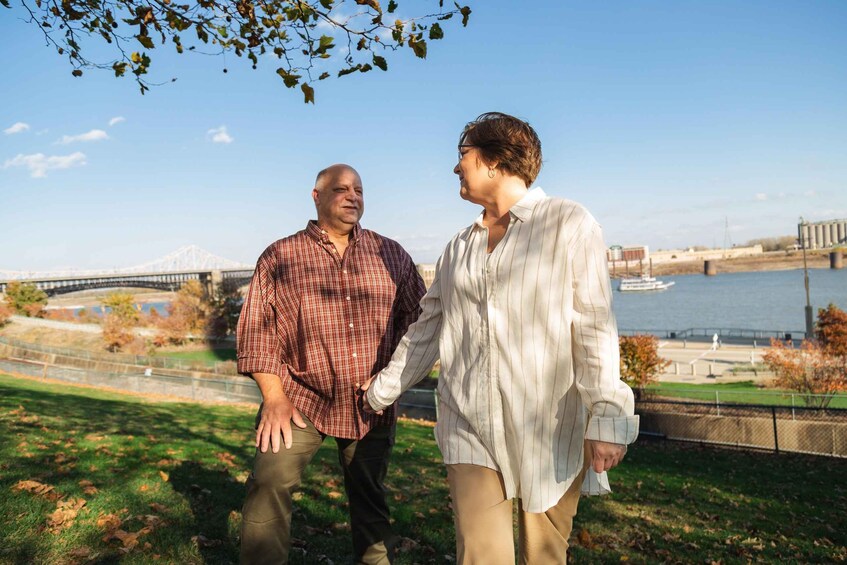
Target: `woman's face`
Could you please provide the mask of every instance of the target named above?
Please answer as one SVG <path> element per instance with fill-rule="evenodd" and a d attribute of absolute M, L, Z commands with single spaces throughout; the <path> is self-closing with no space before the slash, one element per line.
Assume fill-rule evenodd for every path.
<path fill-rule="evenodd" d="M 453 171 L 459 177 L 460 185 L 460 196 L 464 199 L 474 203 L 482 203 L 494 187 L 495 182 L 489 175 L 490 167 L 483 162 L 478 148 L 466 142 L 459 146 L 459 160 Z"/>

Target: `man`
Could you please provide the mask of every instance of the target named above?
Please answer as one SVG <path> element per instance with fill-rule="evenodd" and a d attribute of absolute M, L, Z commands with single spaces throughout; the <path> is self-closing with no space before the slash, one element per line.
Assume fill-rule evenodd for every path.
<path fill-rule="evenodd" d="M 317 221 L 310 221 L 302 231 L 273 243 L 259 258 L 237 328 L 238 371 L 255 379 L 264 399 L 257 416 L 256 455 L 243 510 L 241 563 L 288 563 L 293 494 L 299 486 L 303 470 L 328 435 L 336 439 L 349 504 L 355 563 L 384 565 L 393 561 L 394 534 L 390 528 L 384 481 L 394 437 L 395 415 L 392 407 L 380 415 L 365 414 L 355 401 L 359 385 L 386 365 L 400 338 L 419 313 L 419 301 L 426 289 L 409 255 L 395 242 L 358 226 L 364 209 L 362 181 L 358 173 L 348 165 L 336 164 L 318 173 L 312 194 L 317 210 Z"/>
<path fill-rule="evenodd" d="M 616 466 L 638 434 L 632 391 L 620 380 L 618 343 L 602 231 L 588 211 L 572 201 L 547 196 L 540 188 L 530 188 L 542 166 L 541 144 L 532 126 L 512 116 L 492 111 L 467 125 L 460 137 L 456 167 L 460 197 L 482 207 L 479 218 L 450 241 L 437 264 L 435 278 L 422 302 L 422 314 L 401 342 L 387 368 L 363 384 L 365 408 L 376 412 L 387 408 L 405 390 L 426 375 L 436 358 L 440 358 L 439 419 L 435 434 L 447 468 L 457 540 L 457 560 L 460 564 L 514 565 L 512 498 L 519 499 L 518 523 L 520 564 L 543 565 L 566 564 L 569 539 L 581 489 L 594 495 L 609 492 L 606 471 Z"/>

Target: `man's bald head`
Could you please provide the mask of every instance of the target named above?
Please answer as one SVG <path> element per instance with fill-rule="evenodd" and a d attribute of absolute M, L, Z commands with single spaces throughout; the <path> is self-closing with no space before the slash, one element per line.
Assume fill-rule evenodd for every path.
<path fill-rule="evenodd" d="M 353 167 L 342 163 L 334 164 L 318 172 L 316 177 L 314 189 L 316 190 L 320 190 L 327 184 L 337 176 L 346 172 L 352 173 L 359 179 L 359 183 L 361 186 L 361 178 L 357 171 Z"/>
<path fill-rule="evenodd" d="M 345 164 L 334 164 L 318 173 L 312 193 L 318 215 L 318 223 L 323 228 L 338 234 L 348 234 L 359 221 L 364 211 L 364 203 L 362 182 L 359 173 L 352 167 Z"/>

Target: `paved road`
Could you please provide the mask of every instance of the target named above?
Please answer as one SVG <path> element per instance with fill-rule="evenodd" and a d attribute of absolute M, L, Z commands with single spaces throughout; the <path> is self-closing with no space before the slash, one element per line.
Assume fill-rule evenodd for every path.
<path fill-rule="evenodd" d="M 755 347 L 748 345 L 723 344 L 714 350 L 711 343 L 677 340 L 659 340 L 659 355 L 673 362 L 659 380 L 670 382 L 707 383 L 752 380 L 750 375 L 733 375 L 728 371 L 736 366 L 762 362 L 762 354 L 769 348 Z M 758 379 L 767 378 L 760 375 Z"/>

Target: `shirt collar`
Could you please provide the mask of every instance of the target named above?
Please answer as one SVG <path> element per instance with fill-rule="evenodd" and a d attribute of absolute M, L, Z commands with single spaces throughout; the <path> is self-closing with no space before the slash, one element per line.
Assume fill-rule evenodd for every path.
<path fill-rule="evenodd" d="M 523 197 L 510 208 L 509 213 L 516 219 L 526 223 L 531 217 L 534 209 L 539 202 L 546 197 L 546 193 L 539 187 L 535 187 L 527 191 Z M 484 227 L 483 223 L 484 213 L 484 209 L 474 222 L 472 227 L 475 229 Z"/>
<path fill-rule="evenodd" d="M 313 220 L 309 220 L 306 227 L 306 234 L 322 244 L 330 244 L 331 242 L 327 233 L 318 226 L 317 221 Z M 353 228 L 351 236 L 351 241 L 358 241 L 362 235 L 363 231 L 359 223 L 357 223 Z"/>

